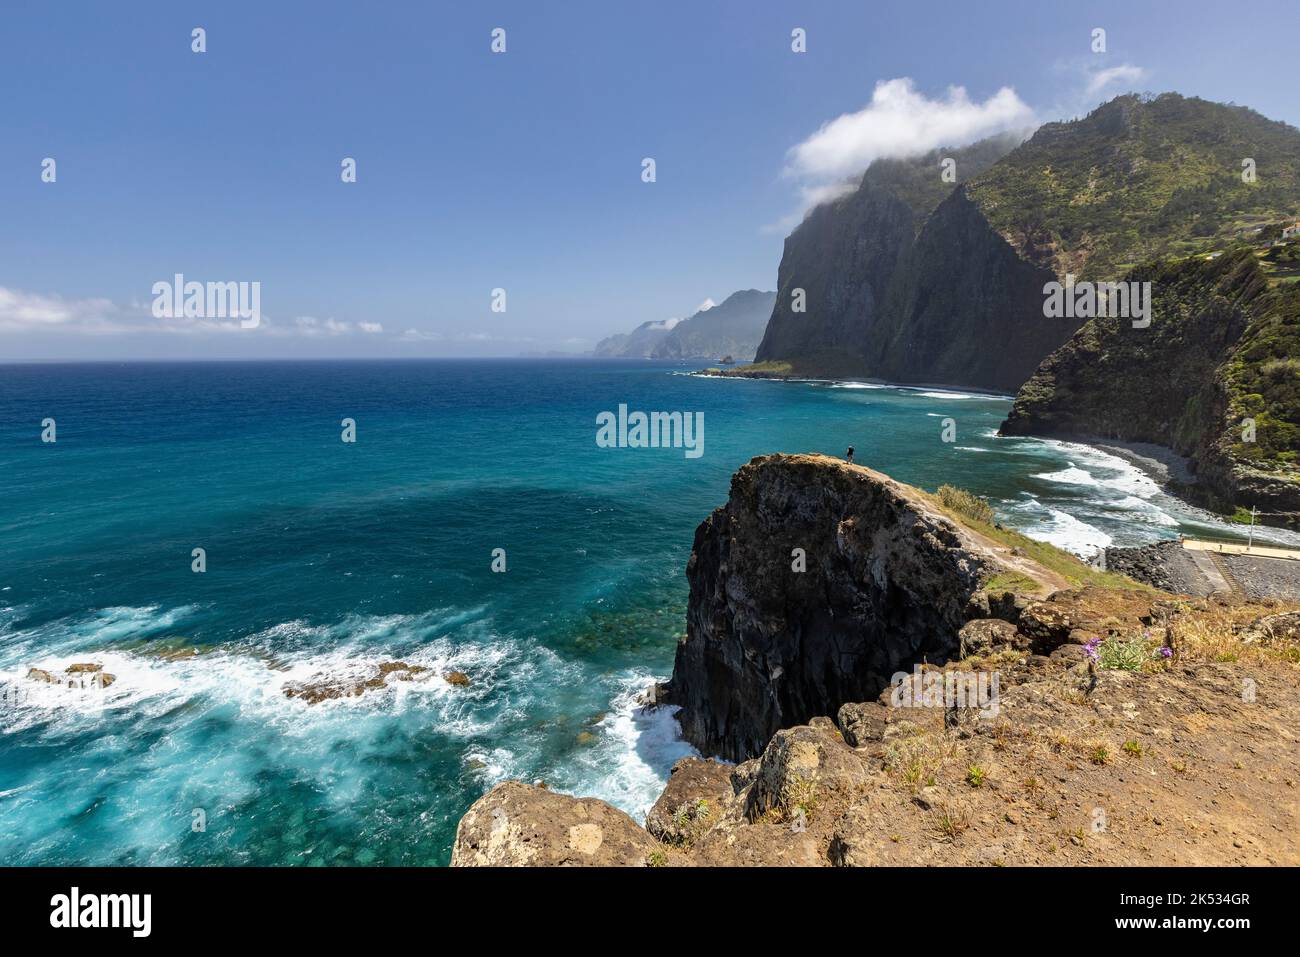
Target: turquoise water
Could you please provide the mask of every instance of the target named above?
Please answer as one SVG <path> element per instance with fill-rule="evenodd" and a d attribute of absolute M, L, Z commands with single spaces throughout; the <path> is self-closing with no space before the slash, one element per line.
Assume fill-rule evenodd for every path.
<path fill-rule="evenodd" d="M 494 782 L 513 776 L 607 799 L 638 816 L 650 806 L 673 760 L 688 753 L 668 716 L 637 713 L 631 696 L 669 670 L 687 599 L 684 571 L 695 526 L 726 497 L 730 474 L 756 453 L 856 449 L 858 460 L 930 489 L 947 480 L 991 497 L 1004 521 L 1081 552 L 1205 529 L 1208 520 L 1171 500 L 1124 462 L 1081 445 L 993 437 L 1009 399 L 865 385 L 707 379 L 654 363 L 507 361 L 38 365 L 0 366 L 0 863 L 34 864 L 445 864 L 459 814 Z M 595 417 L 623 403 L 633 410 L 704 412 L 704 455 L 693 460 L 680 449 L 597 448 Z M 284 685 L 322 675 L 363 675 L 396 658 L 438 674 L 315 706 L 284 696 Z M 118 680 L 107 689 L 68 689 L 27 680 L 29 666 L 58 672 L 74 661 L 100 661 Z M 438 675 L 453 668 L 471 676 L 469 688 L 452 687 Z M 56 419 L 57 443 L 41 443 L 41 421 Z M 357 442 L 340 441 L 342 418 L 356 419 Z M 206 549 L 207 572 L 190 571 L 194 547 Z M 943 418 L 955 420 L 956 442 L 940 441 Z M 505 573 L 490 568 L 496 548 L 506 551 Z"/>

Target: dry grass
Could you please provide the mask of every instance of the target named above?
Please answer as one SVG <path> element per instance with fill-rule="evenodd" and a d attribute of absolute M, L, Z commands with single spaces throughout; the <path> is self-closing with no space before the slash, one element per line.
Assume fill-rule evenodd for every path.
<path fill-rule="evenodd" d="M 946 484 L 937 489 L 936 496 L 945 507 L 966 517 L 985 523 L 993 523 L 995 519 L 993 509 L 987 500 L 965 490 Z"/>
<path fill-rule="evenodd" d="M 1221 606 L 1213 603 L 1207 611 L 1176 615 L 1170 622 L 1174 647 L 1178 659 L 1187 661 L 1218 662 L 1244 661 L 1260 657 L 1300 664 L 1300 643 L 1281 639 L 1246 643 L 1242 641 L 1240 631 L 1262 614 L 1258 606 Z M 1300 606 L 1280 604 L 1273 612 L 1297 610 Z"/>

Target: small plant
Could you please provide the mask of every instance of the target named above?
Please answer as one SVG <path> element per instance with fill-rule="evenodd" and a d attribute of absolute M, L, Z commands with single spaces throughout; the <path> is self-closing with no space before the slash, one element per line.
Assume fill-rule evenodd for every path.
<path fill-rule="evenodd" d="M 786 809 L 788 820 L 799 816 L 806 822 L 811 822 L 818 803 L 815 786 L 811 781 L 796 775 L 790 782 L 786 790 L 783 803 Z"/>
<path fill-rule="evenodd" d="M 1177 773 L 1182 773 L 1186 771 L 1187 767 L 1186 763 L 1180 759 L 1172 761 L 1170 767 Z"/>
<path fill-rule="evenodd" d="M 934 823 L 938 831 L 951 842 L 970 827 L 970 820 L 969 813 L 963 808 L 954 805 L 942 804 L 937 807 L 935 811 Z"/>
<path fill-rule="evenodd" d="M 1135 739 L 1130 739 L 1123 744 L 1123 750 L 1128 754 L 1135 757 L 1141 757 L 1143 753 L 1142 745 Z"/>
<path fill-rule="evenodd" d="M 646 857 L 646 866 L 651 867 L 662 867 L 666 865 L 667 861 L 667 855 L 662 851 L 653 851 Z"/>
<path fill-rule="evenodd" d="M 914 788 L 920 783 L 923 772 L 923 767 L 920 759 L 915 759 L 905 768 L 903 776 L 905 783 Z"/>
<path fill-rule="evenodd" d="M 1148 659 L 1147 644 L 1145 638 L 1124 639 L 1117 636 L 1111 636 L 1104 639 L 1094 639 L 1084 645 L 1087 656 L 1100 668 L 1110 670 L 1141 671 L 1144 664 Z"/>
<path fill-rule="evenodd" d="M 1091 751 L 1089 755 L 1089 759 L 1093 764 L 1101 766 L 1109 763 L 1111 757 L 1107 748 L 1103 745 L 1097 745 Z"/>
<path fill-rule="evenodd" d="M 976 788 L 982 787 L 986 779 L 986 771 L 977 765 L 971 765 L 968 769 L 966 777 L 966 781 L 971 787 Z"/>

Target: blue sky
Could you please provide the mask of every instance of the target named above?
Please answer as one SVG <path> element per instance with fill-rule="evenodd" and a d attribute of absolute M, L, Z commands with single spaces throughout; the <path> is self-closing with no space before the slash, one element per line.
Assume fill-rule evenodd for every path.
<path fill-rule="evenodd" d="M 596 339 L 647 320 L 688 315 L 700 301 L 750 287 L 773 289 L 784 236 L 808 201 L 864 157 L 921 146 L 930 129 L 974 134 L 1001 121 L 1046 120 L 1083 111 L 1122 91 L 1174 91 L 1249 105 L 1267 116 L 1300 125 L 1294 73 L 1299 17 L 1206 3 L 1120 3 L 652 2 L 322 4 L 230 2 L 39 3 L 7 0 L 0 31 L 0 359 L 492 355 L 591 348 Z M 153 284 L 179 273 L 194 281 L 260 281 L 262 326 L 156 319 L 150 314 Z M 834 135 L 816 136 L 823 125 L 866 109 Z M 357 183 L 340 182 L 342 157 L 357 159 Z M 1090 52 L 1092 28 L 1107 30 L 1107 53 Z M 207 30 L 207 53 L 191 52 L 192 28 Z M 792 53 L 790 32 L 807 30 L 807 53 Z M 641 182 L 642 158 L 656 159 L 657 182 Z M 507 30 L 504 55 L 488 48 L 495 27 Z M 492 289 L 506 289 L 506 312 L 490 310 Z M 40 180 L 45 157 L 58 163 L 55 183 Z M 870 109 L 879 82 L 897 96 Z"/>

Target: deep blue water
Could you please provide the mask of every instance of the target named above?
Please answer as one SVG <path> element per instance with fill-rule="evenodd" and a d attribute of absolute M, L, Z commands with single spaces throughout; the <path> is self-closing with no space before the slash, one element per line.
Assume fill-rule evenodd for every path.
<path fill-rule="evenodd" d="M 992 498 L 1003 520 L 1080 552 L 1204 529 L 1206 520 L 1163 495 L 1147 478 L 1113 457 L 1076 445 L 992 436 L 1010 400 L 913 389 L 700 378 L 651 362 L 481 361 L 0 365 L 0 828 L 0 864 L 445 864 L 459 814 L 502 778 L 544 779 L 555 790 L 598 795 L 640 816 L 654 799 L 673 760 L 687 752 L 670 718 L 636 713 L 631 695 L 669 670 L 687 599 L 684 572 L 695 526 L 726 497 L 730 474 L 756 453 L 857 449 L 857 460 L 929 489 L 950 481 Z M 704 455 L 692 460 L 679 449 L 599 449 L 595 417 L 623 403 L 633 410 L 704 412 Z M 396 658 L 435 673 L 348 700 L 311 705 L 283 695 L 285 684 L 321 675 L 361 674 Z M 29 666 L 60 672 L 74 661 L 100 662 L 118 678 L 109 689 L 67 689 L 27 680 Z M 469 688 L 452 687 L 439 676 L 452 668 L 470 675 Z M 357 442 L 340 441 L 342 418 L 356 419 Z M 57 443 L 41 442 L 41 421 L 56 420 Z M 207 572 L 191 571 L 193 548 L 206 549 Z M 958 441 L 941 442 L 941 421 L 953 417 Z M 490 570 L 495 548 L 506 549 L 507 572 Z"/>

